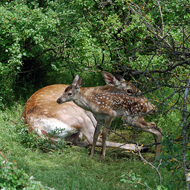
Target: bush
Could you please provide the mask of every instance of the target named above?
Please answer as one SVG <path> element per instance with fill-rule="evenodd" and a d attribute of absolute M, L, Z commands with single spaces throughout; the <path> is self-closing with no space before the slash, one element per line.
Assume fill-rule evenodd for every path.
<path fill-rule="evenodd" d="M 50 131 L 52 132 L 47 134 L 49 135 L 45 136 L 44 134 L 44 138 L 39 137 L 37 133 L 34 130 L 32 134 L 29 134 L 28 131 L 28 127 L 26 127 L 21 121 L 19 124 L 18 122 L 15 128 L 16 134 L 19 134 L 17 135 L 16 136 L 16 140 L 20 142 L 27 148 L 35 149 L 37 148 L 41 150 L 43 152 L 48 152 L 54 150 L 62 149 L 66 147 L 66 144 L 64 140 L 56 141 L 52 138 L 63 131 L 58 129 L 54 131 Z"/>
<path fill-rule="evenodd" d="M 14 91 L 19 91 L 25 88 L 26 92 L 30 83 L 34 83 L 34 79 L 39 83 L 39 78 L 33 76 L 37 73 L 39 73 L 42 80 L 42 74 L 45 72 L 43 68 L 47 68 L 51 67 L 52 54 L 49 46 L 48 45 L 49 40 L 47 39 L 52 39 L 52 36 L 56 36 L 56 29 L 59 25 L 59 21 L 54 14 L 50 11 L 42 12 L 41 8 L 35 7 L 34 9 L 30 9 L 24 2 L 12 1 L 13 2 L 7 3 L 0 7 L 0 23 L 1 27 L 0 32 L 0 95 L 0 109 L 5 103 L 8 104 L 13 102 L 14 96 Z"/>
<path fill-rule="evenodd" d="M 20 169 L 17 168 L 17 166 L 16 161 L 10 162 L 5 158 L 4 160 L 0 155 L 0 168 L 1 166 L 0 173 L 0 188 L 4 190 L 10 189 L 8 190 L 19 189 L 24 189 L 22 190 L 28 189 L 26 190 L 33 189 L 39 190 L 46 189 L 51 189 L 45 187 L 39 182 L 35 181 L 33 176 L 28 176 L 30 175 L 26 174 L 24 170 Z M 2 154 L 1 151 L 0 153 Z"/>

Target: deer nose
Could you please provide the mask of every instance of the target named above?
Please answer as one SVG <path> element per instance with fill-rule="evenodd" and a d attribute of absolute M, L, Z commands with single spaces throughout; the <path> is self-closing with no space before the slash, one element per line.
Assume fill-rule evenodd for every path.
<path fill-rule="evenodd" d="M 58 104 L 61 104 L 62 102 L 60 98 L 58 98 L 57 101 Z"/>

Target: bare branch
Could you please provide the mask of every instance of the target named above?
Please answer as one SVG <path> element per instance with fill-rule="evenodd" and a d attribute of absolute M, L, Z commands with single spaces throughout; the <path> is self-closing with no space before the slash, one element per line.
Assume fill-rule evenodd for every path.
<path fill-rule="evenodd" d="M 144 159 L 142 155 L 141 154 L 140 150 L 139 150 L 137 146 L 138 152 L 139 153 L 134 153 L 134 152 L 132 153 L 139 156 L 143 162 L 149 165 L 154 169 L 155 169 L 159 177 L 159 185 L 161 185 L 161 175 L 159 171 L 159 166 L 160 168 L 162 161 L 162 159 L 161 159 L 159 164 L 158 167 L 156 167 L 151 163 Z M 155 183 L 157 187 L 156 180 L 155 182 Z"/>
<path fill-rule="evenodd" d="M 164 26 L 163 15 L 161 9 L 160 3 L 159 0 L 156 0 L 158 5 L 161 18 L 162 26 L 162 39 L 164 36 Z"/>

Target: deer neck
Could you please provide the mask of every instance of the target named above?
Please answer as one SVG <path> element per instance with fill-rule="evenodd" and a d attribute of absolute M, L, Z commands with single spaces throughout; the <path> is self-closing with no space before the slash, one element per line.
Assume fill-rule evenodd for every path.
<path fill-rule="evenodd" d="M 86 110 L 91 111 L 91 109 L 92 105 L 91 105 L 92 103 L 90 102 L 89 97 L 89 96 L 85 94 L 85 91 L 84 93 L 81 89 L 77 94 L 75 99 L 73 101 L 75 104 L 82 108 Z"/>

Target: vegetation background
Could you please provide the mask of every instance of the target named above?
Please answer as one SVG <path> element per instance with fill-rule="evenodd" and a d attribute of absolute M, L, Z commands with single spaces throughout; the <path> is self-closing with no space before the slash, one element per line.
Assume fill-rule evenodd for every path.
<path fill-rule="evenodd" d="M 190 2 L 186 0 L 161 1 L 157 0 L 134 1 L 128 0 L 74 0 L 1 0 L 0 5 L 0 150 L 1 156 L 0 187 L 7 189 L 32 189 L 42 188 L 69 189 L 189 189 L 190 163 L 190 147 L 189 136 L 190 132 L 189 113 L 189 95 L 188 91 L 190 74 Z M 86 157 L 90 149 L 82 149 L 64 144 L 55 150 L 43 146 L 42 142 L 35 135 L 27 135 L 27 130 L 19 119 L 26 100 L 37 90 L 45 86 L 57 83 L 70 84 L 77 73 L 84 78 L 84 86 L 91 86 L 104 85 L 102 74 L 103 70 L 116 74 L 122 75 L 126 80 L 130 81 L 143 91 L 143 94 L 157 106 L 158 110 L 154 116 L 147 116 L 147 120 L 154 121 L 163 131 L 162 154 L 157 160 L 153 161 L 154 155 L 150 152 L 141 154 L 148 162 L 142 162 L 138 155 L 113 149 L 108 151 L 105 162 L 97 162 L 96 156 L 94 160 Z M 147 134 L 138 131 L 134 132 L 132 128 L 123 126 L 119 118 L 112 123 L 112 128 L 129 140 L 151 145 L 153 138 Z M 112 134 L 108 137 L 114 141 L 123 141 Z M 36 178 L 38 182 L 34 181 L 32 175 Z"/>

